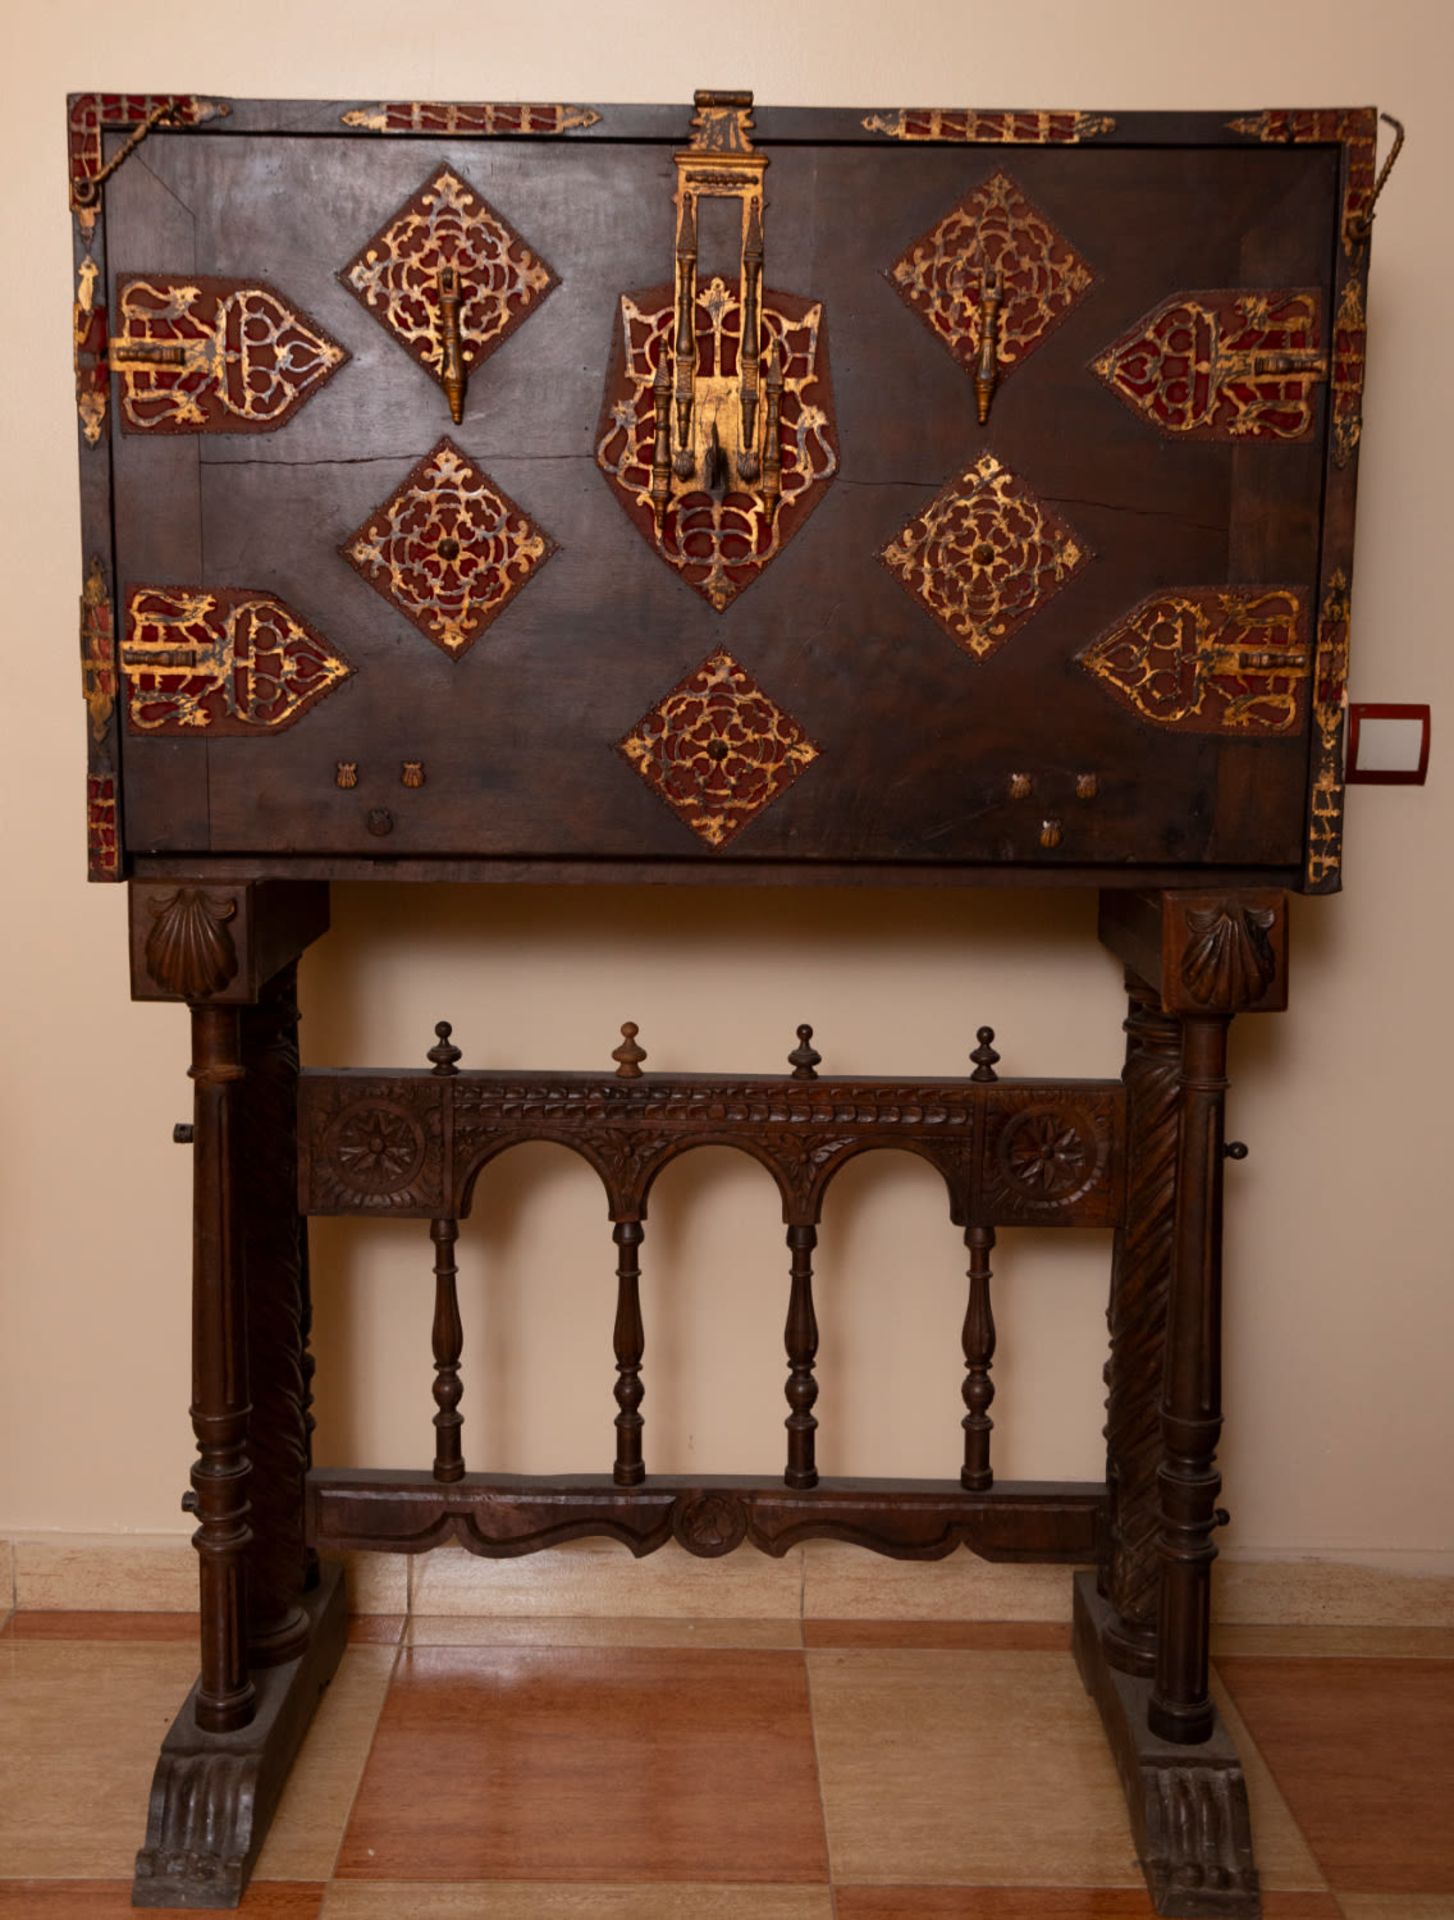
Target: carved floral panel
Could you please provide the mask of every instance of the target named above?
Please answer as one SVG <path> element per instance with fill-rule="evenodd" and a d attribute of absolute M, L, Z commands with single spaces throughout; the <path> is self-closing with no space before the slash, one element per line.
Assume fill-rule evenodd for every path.
<path fill-rule="evenodd" d="M 729 653 L 715 652 L 649 710 L 618 747 L 647 784 L 701 840 L 715 849 L 726 845 L 797 779 L 820 753 L 798 722 L 775 702 Z"/>
<path fill-rule="evenodd" d="M 146 275 L 120 283 L 109 357 L 119 385 L 119 410 L 125 431 L 172 433 L 256 433 L 276 430 L 349 359 L 348 353 L 313 320 L 266 283 L 199 277 L 182 280 Z"/>
<path fill-rule="evenodd" d="M 1317 386 L 1328 378 L 1328 358 L 1321 346 L 1321 300 L 1315 291 L 1279 292 L 1215 291 L 1177 294 L 1141 319 L 1094 361 L 1095 371 L 1131 409 L 1168 434 L 1207 440 L 1303 440 L 1314 431 Z"/>
<path fill-rule="evenodd" d="M 375 590 L 452 658 L 460 658 L 555 550 L 555 543 L 461 450 L 445 437 L 416 465 L 403 483 L 339 549 Z"/>
<path fill-rule="evenodd" d="M 1022 362 L 1072 309 L 1094 282 L 1093 270 L 1005 172 L 996 172 L 901 255 L 888 270 L 889 281 L 961 366 L 973 374 L 979 354 L 985 291 L 989 275 L 997 279 L 1000 303 L 995 335 L 1001 375 Z"/>
<path fill-rule="evenodd" d="M 771 512 L 760 493 L 727 485 L 672 496 L 659 534 L 651 492 L 656 424 L 654 381 L 673 336 L 673 289 L 670 285 L 621 296 L 620 324 L 607 377 L 597 448 L 597 462 L 641 537 L 720 613 L 785 549 L 821 498 L 838 465 L 822 303 L 770 290 L 762 294 L 762 358 L 779 353 L 783 380 L 780 415 L 781 497 Z M 697 295 L 695 386 L 698 408 L 736 405 L 743 308 L 736 284 L 715 276 Z"/>
<path fill-rule="evenodd" d="M 460 286 L 459 329 L 465 375 L 495 351 L 559 283 L 553 271 L 494 208 L 456 173 L 445 167 L 418 189 L 338 276 L 366 309 L 443 388 L 445 384 L 445 341 L 440 289 L 440 271 L 453 268 Z"/>
<path fill-rule="evenodd" d="M 1311 664 L 1306 606 L 1298 593 L 1284 588 L 1208 588 L 1175 589 L 1147 598 L 1111 630 L 1077 655 L 1080 663 L 1139 717 L 1175 731 L 1276 737 L 1296 732 L 1304 721 Z"/>
<path fill-rule="evenodd" d="M 259 592 L 193 587 L 132 587 L 127 597 L 127 627 L 121 657 L 129 726 L 135 731 L 185 737 L 202 731 L 211 736 L 240 735 L 290 726 L 353 671 L 341 654 L 275 596 Z"/>
<path fill-rule="evenodd" d="M 880 557 L 903 586 L 964 650 L 977 659 L 985 658 L 1029 620 L 1090 556 L 1070 529 L 990 453 L 956 478 L 884 548 Z"/>

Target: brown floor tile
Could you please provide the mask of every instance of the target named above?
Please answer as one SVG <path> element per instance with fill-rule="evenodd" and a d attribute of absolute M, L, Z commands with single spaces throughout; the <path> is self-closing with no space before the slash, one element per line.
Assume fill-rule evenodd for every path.
<path fill-rule="evenodd" d="M 1220 1659 L 1218 1669 L 1330 1884 L 1340 1892 L 1448 1893 L 1454 1882 L 1454 1662 L 1407 1659 L 1384 1661 L 1351 1658 L 1288 1660 L 1237 1657 Z"/>
<path fill-rule="evenodd" d="M 1280 1657 L 1454 1658 L 1454 1628 L 1422 1625 L 1282 1625 L 1229 1624 L 1212 1626 L 1212 1656 L 1243 1654 Z"/>
<path fill-rule="evenodd" d="M 25 1880 L 0 1882 L 0 1920 L 134 1920 L 130 1881 Z M 237 1911 L 253 1920 L 318 1920 L 324 1891 L 322 1884 L 290 1883 L 252 1883 Z"/>
<path fill-rule="evenodd" d="M 257 1865 L 259 1878 L 282 1880 L 327 1880 L 332 1873 L 386 1695 L 396 1656 L 394 1648 L 359 1645 L 346 1648 L 340 1667 L 323 1698 L 292 1769 Z"/>
<path fill-rule="evenodd" d="M 339 1876 L 398 1880 L 667 1881 L 826 1882 L 827 1869 L 803 1656 L 792 1652 L 653 1649 L 454 1649 L 408 1649 L 400 1656 L 337 1868 Z"/>
<path fill-rule="evenodd" d="M 1115 1768 L 1097 1717 L 1068 1655 L 1041 1652 L 855 1651 L 824 1649 L 807 1655 L 834 1882 L 1140 1887 L 1141 1882 Z"/>
<path fill-rule="evenodd" d="M 1454 1893 L 1444 1895 L 1344 1894 L 1338 1897 L 1342 1920 L 1454 1920 Z"/>
<path fill-rule="evenodd" d="M 586 1616 L 529 1618 L 446 1615 L 410 1618 L 405 1638 L 410 1646 L 620 1646 L 734 1648 L 800 1648 L 803 1643 L 801 1622 L 796 1619 L 629 1618 L 605 1619 Z"/>
<path fill-rule="evenodd" d="M 971 1887 L 853 1886 L 836 1886 L 837 1920 L 1154 1920 L 1154 1909 L 1144 1889 L 1111 1889 Z M 1339 1909 L 1331 1895 L 1316 1893 L 1274 1893 L 1263 1897 L 1263 1920 L 1341 1920 Z"/>
<path fill-rule="evenodd" d="M 182 1642 L 197 1646 L 199 1630 L 195 1613 L 160 1612 L 56 1611 L 28 1610 L 15 1613 L 0 1631 L 0 1639 L 39 1641 L 71 1641 L 157 1643 Z"/>
<path fill-rule="evenodd" d="M 149 1787 L 161 1740 L 196 1676 L 197 1652 L 191 1644 L 30 1643 L 9 1638 L 0 1643 L 0 1877 L 87 1877 L 129 1880 L 144 1831 Z"/>
<path fill-rule="evenodd" d="M 1211 1684 L 1213 1699 L 1242 1761 L 1249 1802 L 1254 1853 L 1264 1890 L 1321 1890 L 1328 1884 L 1253 1738 L 1219 1676 L 1214 1671 Z"/>
<path fill-rule="evenodd" d="M 806 1620 L 802 1623 L 804 1642 L 808 1647 L 942 1649 L 993 1651 L 1069 1651 L 1072 1633 L 1068 1624 L 1040 1622 L 861 1620 Z"/>
<path fill-rule="evenodd" d="M 328 1890 L 321 1920 L 681 1920 L 689 1914 L 692 1920 L 833 1920 L 832 1896 L 827 1887 L 758 1887 L 676 1883 L 667 1885 L 574 1885 L 513 1882 L 485 1882 L 424 1886 L 417 1883 L 334 1881 Z"/>

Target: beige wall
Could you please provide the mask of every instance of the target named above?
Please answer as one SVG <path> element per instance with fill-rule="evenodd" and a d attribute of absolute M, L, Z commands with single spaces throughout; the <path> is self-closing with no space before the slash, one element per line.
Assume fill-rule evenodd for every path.
<path fill-rule="evenodd" d="M 188 1158 L 167 1137 L 187 1108 L 184 1014 L 127 1003 L 122 891 L 82 884 L 82 713 L 76 671 L 77 529 L 61 100 L 67 88 L 194 89 L 208 94 L 688 100 L 696 84 L 751 85 L 765 102 L 1225 108 L 1376 101 L 1408 119 L 1410 147 L 1377 220 L 1352 692 L 1362 699 L 1431 699 L 1441 711 L 1429 787 L 1352 795 L 1345 898 L 1297 908 L 1292 1012 L 1243 1024 L 1234 1037 L 1232 1127 L 1253 1149 L 1229 1180 L 1227 1472 L 1234 1553 L 1314 1553 L 1453 1570 L 1449 1370 L 1454 1334 L 1449 1220 L 1450 745 L 1450 373 L 1451 9 L 1441 0 L 1226 1 L 1191 18 L 1170 0 L 1077 4 L 636 5 L 251 1 L 244 7 L 9 3 L 3 180 L 4 575 L 4 1045 L 0 1089 L 0 1531 L 175 1530 L 187 1464 Z M 336 889 L 335 934 L 306 962 L 307 1059 L 395 1065 L 417 1059 L 446 1014 L 475 1064 L 573 1066 L 605 1061 L 621 1018 L 637 1018 L 656 1067 L 772 1069 L 807 1017 L 834 1070 L 915 1074 L 950 1070 L 989 1019 L 1011 1072 L 1105 1074 L 1119 1070 L 1118 969 L 1094 944 L 1091 899 L 1048 896 L 390 890 Z M 463 1239 L 467 1439 L 475 1463 L 534 1470 L 605 1465 L 610 1444 L 611 1245 L 593 1177 L 561 1151 L 539 1147 L 491 1170 Z M 822 1455 L 830 1471 L 952 1473 L 956 1455 L 963 1252 L 925 1167 L 893 1156 L 856 1166 L 833 1193 L 821 1246 Z M 686 1161 L 659 1188 L 645 1250 L 649 1459 L 662 1470 L 772 1468 L 780 1458 L 784 1257 L 772 1190 L 750 1164 L 716 1153 Z M 422 1227 L 326 1223 L 317 1231 L 320 1454 L 326 1460 L 420 1463 L 430 1443 L 428 1244 Z M 1001 1258 L 998 1465 L 1015 1476 L 1098 1473 L 1106 1238 L 1008 1235 Z"/>

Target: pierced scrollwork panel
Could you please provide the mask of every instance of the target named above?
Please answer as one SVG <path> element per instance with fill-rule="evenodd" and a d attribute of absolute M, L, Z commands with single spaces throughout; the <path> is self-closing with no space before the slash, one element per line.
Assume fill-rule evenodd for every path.
<path fill-rule="evenodd" d="M 350 357 L 316 322 L 268 284 L 197 276 L 184 280 L 149 274 L 128 278 L 119 285 L 109 359 L 119 385 L 119 411 L 124 431 L 139 433 L 263 433 L 279 429 Z"/>
<path fill-rule="evenodd" d="M 446 437 L 414 467 L 403 483 L 340 548 L 340 552 L 374 589 L 453 659 L 461 658 L 556 549 L 554 542 L 501 488 Z"/>
<path fill-rule="evenodd" d="M 1338 885 L 1341 867 L 1344 800 L 1343 744 L 1346 716 L 1350 636 L 1350 593 L 1347 573 L 1339 567 L 1329 577 L 1319 617 L 1313 684 L 1313 713 L 1315 732 L 1305 875 L 1310 891 L 1329 891 Z"/>
<path fill-rule="evenodd" d="M 446 392 L 451 378 L 452 335 L 457 332 L 461 379 L 493 353 L 559 283 L 552 269 L 472 186 L 449 168 L 442 168 L 398 210 L 338 276 L 365 308 Z M 449 321 L 440 279 L 452 275 L 459 294 L 455 320 Z"/>
<path fill-rule="evenodd" d="M 1094 282 L 1093 270 L 1006 173 L 999 170 L 909 247 L 887 271 L 889 282 L 959 364 L 972 374 L 978 371 L 986 314 L 993 314 L 992 346 L 1000 377 L 1022 362 L 1070 312 Z"/>
<path fill-rule="evenodd" d="M 893 575 L 964 651 L 977 659 L 985 659 L 1015 633 L 1092 555 L 1059 517 L 1040 502 L 1028 486 L 989 453 L 955 479 L 883 549 L 881 557 Z"/>
<path fill-rule="evenodd" d="M 127 596 L 127 627 L 120 658 L 129 727 L 138 732 L 186 737 L 201 733 L 214 737 L 286 728 L 348 677 L 354 669 L 336 649 L 274 595 L 244 590 L 191 587 L 132 587 Z"/>
<path fill-rule="evenodd" d="M 717 651 L 657 702 L 617 746 L 643 780 L 705 844 L 717 850 L 726 845 L 787 789 L 821 752 L 794 717 L 785 711 L 727 651 Z"/>
<path fill-rule="evenodd" d="M 1305 603 L 1298 592 L 1283 588 L 1204 588 L 1173 589 L 1150 597 L 1077 656 L 1078 662 L 1142 719 L 1172 730 L 1250 737 L 1295 735 L 1305 722 L 1312 662 Z"/>
<path fill-rule="evenodd" d="M 1308 439 L 1315 431 L 1317 387 L 1329 379 L 1329 357 L 1320 344 L 1323 306 L 1317 291 L 1221 291 L 1177 293 L 1140 320 L 1094 361 L 1094 370 L 1128 407 L 1167 434 L 1216 441 Z"/>
<path fill-rule="evenodd" d="M 785 549 L 819 501 L 838 466 L 823 306 L 817 301 L 768 290 L 761 293 L 761 360 L 776 356 L 782 383 L 779 416 L 780 494 L 770 506 L 761 492 L 704 476 L 701 488 L 671 495 L 659 522 L 652 492 L 657 436 L 656 377 L 674 337 L 674 288 L 669 285 L 621 295 L 619 331 L 614 343 L 597 440 L 597 462 L 639 534 L 720 613 Z M 695 408 L 709 435 L 714 412 L 727 410 L 738 408 L 743 311 L 738 285 L 715 276 L 696 296 Z"/>
<path fill-rule="evenodd" d="M 1346 468 L 1360 440 L 1362 429 L 1362 400 L 1366 366 L 1367 328 L 1362 279 L 1354 272 L 1346 281 L 1334 322 L 1332 372 L 1332 421 L 1335 465 Z"/>

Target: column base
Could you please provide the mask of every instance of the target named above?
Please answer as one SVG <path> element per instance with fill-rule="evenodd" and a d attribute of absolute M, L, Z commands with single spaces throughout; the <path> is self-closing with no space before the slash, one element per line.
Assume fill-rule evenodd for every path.
<path fill-rule="evenodd" d="M 302 1598 L 308 1621 L 307 1646 L 293 1661 L 252 1670 L 257 1698 L 256 1714 L 246 1726 L 221 1736 L 201 1731 L 195 1723 L 195 1685 L 163 1742 L 152 1784 L 146 1840 L 137 1856 L 132 1901 L 137 1908 L 226 1909 L 238 1906 L 265 1838 L 292 1763 L 320 1699 L 341 1659 L 346 1637 L 346 1602 L 341 1565 L 325 1562 L 317 1588 Z"/>
<path fill-rule="evenodd" d="M 1156 1913 L 1181 1920 L 1214 1920 L 1221 1915 L 1256 1920 L 1261 1913 L 1259 1878 L 1254 1861 L 1245 1778 L 1234 1744 L 1218 1718 L 1209 1739 L 1195 1746 L 1176 1745 L 1156 1737 L 1146 1724 L 1152 1682 L 1115 1670 L 1102 1647 L 1102 1635 L 1116 1617 L 1110 1605 L 1096 1592 L 1093 1573 L 1075 1575 L 1073 1648 L 1082 1679 L 1099 1708 L 1125 1793 L 1137 1852 Z"/>

